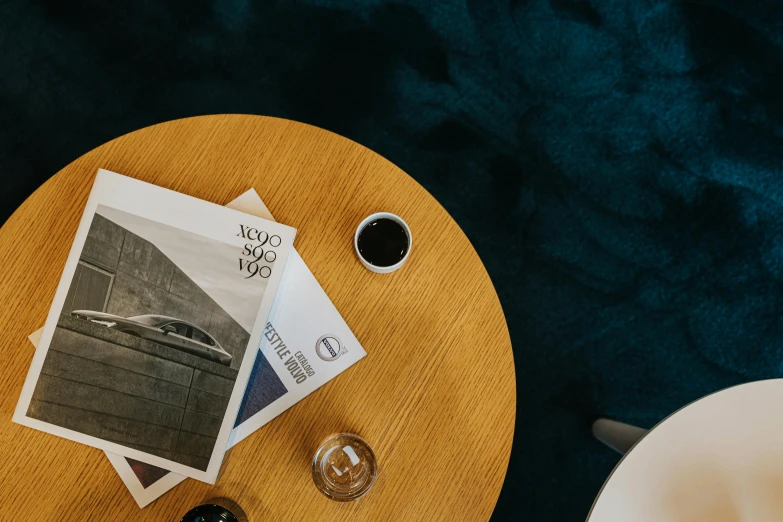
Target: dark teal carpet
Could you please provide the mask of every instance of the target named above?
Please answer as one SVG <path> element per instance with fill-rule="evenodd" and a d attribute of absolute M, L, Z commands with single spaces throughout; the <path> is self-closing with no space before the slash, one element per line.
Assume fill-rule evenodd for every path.
<path fill-rule="evenodd" d="M 0 0 L 0 162 L 3 220 L 41 182 L 82 153 L 118 135 L 165 120 L 206 113 L 256 113 L 300 120 L 343 134 L 388 157 L 430 190 L 462 226 L 481 256 L 500 295 L 514 343 L 518 388 L 517 434 L 507 480 L 495 514 L 495 520 L 581 521 L 618 457 L 591 439 L 589 429 L 592 419 L 602 414 L 648 427 L 687 402 L 732 384 L 781 375 L 783 330 L 783 3 L 760 1 L 670 2 L 594 0 L 477 0 L 395 3 L 353 0 L 279 3 L 222 0 L 91 2 Z"/>

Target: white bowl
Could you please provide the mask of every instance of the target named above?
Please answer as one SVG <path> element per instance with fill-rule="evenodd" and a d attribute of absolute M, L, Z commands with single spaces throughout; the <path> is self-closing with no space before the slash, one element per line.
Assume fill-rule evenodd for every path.
<path fill-rule="evenodd" d="M 382 274 L 394 272 L 400 268 L 406 261 L 410 255 L 412 248 L 412 235 L 409 227 L 405 221 L 397 215 L 385 212 L 379 212 L 366 217 L 359 225 L 356 230 L 354 237 L 354 245 L 356 254 L 359 260 L 364 267 L 373 272 Z M 408 239 L 408 247 L 405 256 L 397 263 L 393 265 L 384 267 L 374 265 L 363 258 L 359 251 L 358 242 L 358 238 L 360 233 L 365 226 L 372 221 L 385 218 L 392 220 L 400 224 L 406 232 Z"/>

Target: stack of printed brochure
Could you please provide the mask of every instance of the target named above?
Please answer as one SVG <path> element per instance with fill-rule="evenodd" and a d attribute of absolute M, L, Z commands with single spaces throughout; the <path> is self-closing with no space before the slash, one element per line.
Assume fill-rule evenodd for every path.
<path fill-rule="evenodd" d="M 93 186 L 44 327 L 29 336 L 36 350 L 13 418 L 14 422 L 102 449 L 141 508 L 189 477 L 214 484 L 226 451 L 363 357 L 366 353 L 293 246 L 296 229 L 276 223 L 258 195 L 251 189 L 224 207 L 101 169 Z"/>

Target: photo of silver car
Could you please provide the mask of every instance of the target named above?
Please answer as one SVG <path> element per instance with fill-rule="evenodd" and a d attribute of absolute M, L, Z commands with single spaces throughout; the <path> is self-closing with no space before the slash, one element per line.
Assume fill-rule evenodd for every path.
<path fill-rule="evenodd" d="M 232 358 L 213 337 L 202 329 L 190 323 L 176 318 L 159 315 L 143 315 L 124 318 L 117 315 L 88 310 L 76 310 L 71 313 L 72 316 L 150 341 L 184 351 L 200 357 L 209 359 L 230 367 Z"/>

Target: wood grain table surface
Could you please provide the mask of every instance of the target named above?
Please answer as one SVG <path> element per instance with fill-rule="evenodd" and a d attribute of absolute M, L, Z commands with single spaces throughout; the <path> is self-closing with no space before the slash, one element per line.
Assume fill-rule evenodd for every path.
<path fill-rule="evenodd" d="M 395 165 L 354 142 L 318 128 L 286 120 L 246 115 L 216 115 L 177 120 L 142 129 L 104 144 L 67 165 L 27 199 L 0 229 L 0 304 L 2 415 L 0 426 L 0 505 L 27 520 L 137 520 L 176 521 L 191 507 L 213 497 L 228 497 L 241 504 L 252 521 L 289 521 L 488 520 L 493 510 L 506 473 L 514 430 L 516 398 L 514 362 L 506 322 L 496 293 L 479 257 L 460 228 L 430 194 Z M 34 352 L 26 336 L 43 325 L 98 167 L 104 168 L 223 205 L 251 187 L 257 190 L 277 220 L 298 229 L 295 246 L 367 351 L 368 356 L 229 451 L 215 486 L 189 479 L 140 511 L 102 451 L 11 423 L 11 418 Z M 323 438 L 338 431 L 358 432 L 373 446 L 379 461 L 379 479 L 363 499 L 349 503 L 331 502 L 314 488 L 310 472 L 311 457 Z M 394 212 L 408 221 L 414 238 L 411 256 L 403 268 L 391 275 L 371 274 L 356 259 L 352 242 L 354 229 L 365 216 L 378 211 Z"/>

